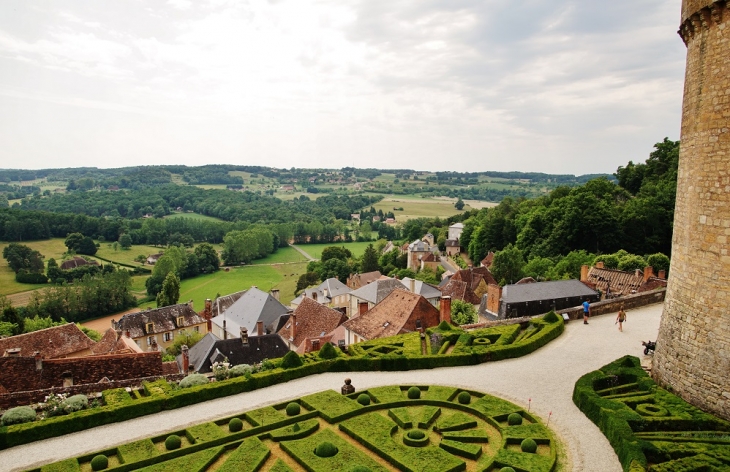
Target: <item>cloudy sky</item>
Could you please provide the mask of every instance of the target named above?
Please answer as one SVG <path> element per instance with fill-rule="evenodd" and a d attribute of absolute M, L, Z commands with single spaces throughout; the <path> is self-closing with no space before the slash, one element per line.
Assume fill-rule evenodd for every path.
<path fill-rule="evenodd" d="M 677 33 L 681 0 L 199 0 L 51 1 L 3 0 L 0 4 L 0 168 L 28 168 L 222 163 L 284 167 L 366 167 L 464 171 L 511 170 L 577 174 L 611 172 L 630 161 L 645 161 L 654 144 L 666 136 L 679 140 L 685 48 Z"/>

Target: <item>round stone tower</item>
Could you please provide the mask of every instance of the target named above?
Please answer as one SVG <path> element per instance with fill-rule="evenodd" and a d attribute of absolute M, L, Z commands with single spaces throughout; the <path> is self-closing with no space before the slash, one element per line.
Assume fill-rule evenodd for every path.
<path fill-rule="evenodd" d="M 686 65 L 678 181 L 672 250 L 672 264 L 652 374 L 660 385 L 671 386 L 674 392 L 698 407 L 730 420 L 730 243 L 730 97 L 730 0 L 683 0 L 680 33 L 688 49 Z"/>

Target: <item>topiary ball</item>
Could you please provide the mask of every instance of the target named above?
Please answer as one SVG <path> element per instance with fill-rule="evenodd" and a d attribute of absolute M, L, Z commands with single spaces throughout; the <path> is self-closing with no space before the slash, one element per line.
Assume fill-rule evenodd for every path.
<path fill-rule="evenodd" d="M 314 453 L 319 457 L 323 457 L 323 458 L 335 456 L 338 452 L 338 448 L 333 444 L 326 441 L 319 444 L 315 449 Z"/>
<path fill-rule="evenodd" d="M 0 424 L 7 426 L 17 424 L 35 421 L 36 419 L 36 413 L 34 409 L 28 406 L 21 406 L 19 407 L 11 408 L 0 417 Z"/>
<path fill-rule="evenodd" d="M 303 362 L 300 356 L 294 351 L 289 351 L 283 356 L 281 363 L 281 367 L 285 369 L 294 368 L 302 366 Z"/>
<path fill-rule="evenodd" d="M 179 384 L 179 388 L 187 388 L 192 387 L 198 385 L 204 385 L 208 383 L 208 379 L 205 375 L 201 374 L 190 374 L 181 380 Z"/>
<path fill-rule="evenodd" d="M 365 466 L 359 465 L 350 469 L 350 472 L 371 472 L 371 469 Z"/>
<path fill-rule="evenodd" d="M 500 469 L 499 468 L 499 472 L 516 472 L 514 471 L 516 470 L 511 467 L 504 467 Z"/>
<path fill-rule="evenodd" d="M 229 422 L 228 426 L 230 432 L 237 432 L 242 430 L 243 426 L 243 421 L 239 418 L 232 418 Z"/>
<path fill-rule="evenodd" d="M 165 446 L 167 450 L 173 450 L 178 449 L 181 447 L 182 441 L 181 443 L 181 438 L 177 435 L 173 434 L 173 435 L 168 436 L 165 441 Z"/>
<path fill-rule="evenodd" d="M 463 391 L 458 394 L 457 399 L 460 404 L 469 404 L 471 400 L 471 395 L 469 392 Z"/>
<path fill-rule="evenodd" d="M 421 394 L 421 392 L 419 388 L 415 386 L 413 386 L 408 389 L 407 394 L 408 398 L 411 399 L 419 399 Z"/>
<path fill-rule="evenodd" d="M 98 471 L 103 470 L 108 468 L 108 460 L 107 456 L 103 455 L 97 455 L 93 457 L 90 463 L 92 471 Z"/>
<path fill-rule="evenodd" d="M 521 425 L 523 421 L 523 417 L 518 413 L 511 413 L 508 417 L 507 421 L 509 426 L 512 426 Z"/>
<path fill-rule="evenodd" d="M 417 440 L 425 438 L 425 432 L 420 430 L 413 430 L 406 433 L 409 438 Z"/>
<path fill-rule="evenodd" d="M 537 449 L 537 444 L 533 439 L 529 438 L 525 439 L 521 442 L 521 449 L 523 452 L 530 453 L 536 453 Z"/>
<path fill-rule="evenodd" d="M 368 394 L 362 393 L 357 398 L 357 402 L 362 405 L 365 406 L 369 405 L 371 403 L 371 399 Z"/>
<path fill-rule="evenodd" d="M 299 414 L 301 410 L 300 404 L 293 402 L 289 403 L 286 407 L 286 414 L 289 416 L 295 416 Z"/>

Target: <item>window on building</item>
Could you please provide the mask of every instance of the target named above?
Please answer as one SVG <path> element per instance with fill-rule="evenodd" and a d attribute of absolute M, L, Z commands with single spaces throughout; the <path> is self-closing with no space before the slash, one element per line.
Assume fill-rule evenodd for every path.
<path fill-rule="evenodd" d="M 184 318 L 183 316 L 179 316 L 178 318 L 177 316 L 177 326 L 180 327 L 184 326 Z"/>
<path fill-rule="evenodd" d="M 156 336 L 148 336 L 147 339 L 147 345 L 150 346 L 154 343 L 156 343 Z"/>
<path fill-rule="evenodd" d="M 195 326 L 194 328 L 193 326 L 193 331 L 198 332 L 199 332 L 199 326 Z"/>
<path fill-rule="evenodd" d="M 183 336 L 185 334 L 185 330 L 184 329 L 180 329 L 182 330 L 179 330 L 179 335 Z"/>
<path fill-rule="evenodd" d="M 172 340 L 173 338 L 173 333 L 171 332 L 167 332 L 163 334 L 163 338 L 165 342 L 168 342 Z"/>
<path fill-rule="evenodd" d="M 154 331 L 154 324 L 152 323 L 146 323 L 145 328 L 147 333 L 150 333 Z"/>

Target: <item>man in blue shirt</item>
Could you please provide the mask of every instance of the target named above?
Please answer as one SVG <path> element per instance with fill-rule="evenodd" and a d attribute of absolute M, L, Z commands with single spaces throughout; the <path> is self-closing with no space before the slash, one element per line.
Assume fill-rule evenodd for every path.
<path fill-rule="evenodd" d="M 588 301 L 587 300 L 582 303 L 584 315 L 584 324 L 588 324 L 588 320 L 590 313 L 590 305 Z"/>

